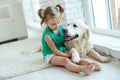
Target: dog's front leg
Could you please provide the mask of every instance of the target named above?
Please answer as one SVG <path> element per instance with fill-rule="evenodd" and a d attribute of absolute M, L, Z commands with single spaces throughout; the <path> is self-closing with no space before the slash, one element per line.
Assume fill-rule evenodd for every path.
<path fill-rule="evenodd" d="M 79 63 L 80 59 L 80 58 L 79 54 L 75 48 L 71 48 L 70 52 L 72 53 L 72 58 L 71 58 L 74 63 Z"/>

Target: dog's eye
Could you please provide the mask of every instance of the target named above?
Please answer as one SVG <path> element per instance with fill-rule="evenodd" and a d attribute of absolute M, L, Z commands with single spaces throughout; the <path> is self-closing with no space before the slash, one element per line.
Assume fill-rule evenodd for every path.
<path fill-rule="evenodd" d="M 66 25 L 69 26 L 69 24 Z"/>
<path fill-rule="evenodd" d="M 72 26 L 77 27 L 79 27 L 75 24 Z"/>

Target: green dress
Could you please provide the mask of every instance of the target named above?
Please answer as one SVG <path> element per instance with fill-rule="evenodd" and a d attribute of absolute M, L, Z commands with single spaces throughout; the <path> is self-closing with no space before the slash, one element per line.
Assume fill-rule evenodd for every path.
<path fill-rule="evenodd" d="M 66 48 L 64 44 L 64 36 L 62 32 L 62 30 L 63 26 L 61 25 L 58 27 L 59 35 L 57 35 L 47 26 L 43 33 L 42 38 L 42 49 L 44 58 L 45 60 L 46 55 L 51 54 L 53 54 L 52 50 L 50 48 L 45 40 L 44 36 L 47 34 L 48 35 L 51 37 L 57 49 L 62 52 L 66 51 Z"/>

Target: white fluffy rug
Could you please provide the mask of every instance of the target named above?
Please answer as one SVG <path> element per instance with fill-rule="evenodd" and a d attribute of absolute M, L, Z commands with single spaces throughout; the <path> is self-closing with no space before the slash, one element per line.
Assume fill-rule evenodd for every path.
<path fill-rule="evenodd" d="M 28 39 L 19 41 L 6 44 L 0 45 L 0 79 L 3 79 L 12 77 L 20 75 L 31 72 L 38 70 L 39 70 L 50 67 L 51 65 L 46 64 L 44 60 L 43 59 L 42 53 L 38 52 L 35 51 L 38 51 L 41 44 L 40 40 L 41 42 L 40 38 L 35 38 L 33 39 Z"/>

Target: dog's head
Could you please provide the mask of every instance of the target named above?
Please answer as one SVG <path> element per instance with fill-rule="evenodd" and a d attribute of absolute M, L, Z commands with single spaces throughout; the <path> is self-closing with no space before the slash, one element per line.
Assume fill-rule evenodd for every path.
<path fill-rule="evenodd" d="M 65 41 L 69 41 L 74 40 L 79 38 L 83 38 L 87 40 L 89 39 L 90 34 L 90 30 L 88 26 L 82 21 L 74 20 L 76 21 L 73 21 L 67 24 L 68 25 L 64 27 L 63 30 L 64 37 Z"/>

